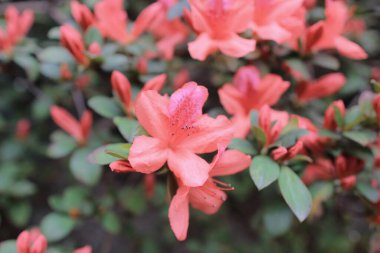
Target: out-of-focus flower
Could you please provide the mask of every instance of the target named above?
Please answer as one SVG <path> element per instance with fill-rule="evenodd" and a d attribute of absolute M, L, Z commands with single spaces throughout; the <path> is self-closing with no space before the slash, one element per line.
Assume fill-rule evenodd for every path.
<path fill-rule="evenodd" d="M 66 81 L 71 80 L 72 76 L 72 74 L 68 64 L 66 63 L 64 63 L 60 65 L 60 76 L 62 80 Z"/>
<path fill-rule="evenodd" d="M 293 36 L 296 36 L 296 33 L 302 31 L 301 29 L 304 25 L 304 19 L 303 15 L 297 15 L 302 7 L 303 0 L 286 0 L 288 1 L 278 0 L 271 1 L 265 0 L 254 0 L 254 10 L 252 28 L 253 32 L 262 40 L 272 40 L 280 44 L 285 42 Z"/>
<path fill-rule="evenodd" d="M 258 125 L 264 132 L 266 136 L 266 141 L 265 146 L 272 144 L 276 141 L 284 127 L 288 124 L 289 120 L 289 115 L 287 112 L 283 111 L 278 111 L 271 109 L 268 105 L 265 105 L 259 110 L 259 114 Z"/>
<path fill-rule="evenodd" d="M 80 90 L 83 90 L 89 85 L 90 81 L 90 76 L 86 74 L 82 74 L 80 75 L 75 79 L 74 83 L 76 88 Z"/>
<path fill-rule="evenodd" d="M 261 77 L 258 69 L 252 66 L 247 66 L 239 69 L 234 78 L 232 84 L 225 84 L 218 92 L 223 106 L 227 112 L 233 116 L 232 120 L 234 127 L 235 137 L 244 137 L 248 134 L 250 127 L 249 114 L 252 109 L 259 109 L 266 105 L 272 106 L 277 102 L 285 91 L 289 88 L 290 84 L 289 82 L 283 80 L 280 76 L 272 74 L 268 74 L 263 77 Z"/>
<path fill-rule="evenodd" d="M 95 17 L 94 16 L 89 8 L 84 4 L 79 3 L 77 0 L 72 0 L 71 3 L 71 12 L 75 20 L 81 27 L 85 32 L 89 27 L 90 27 L 96 23 Z"/>
<path fill-rule="evenodd" d="M 327 130 L 335 131 L 338 127 L 338 125 L 335 118 L 335 110 L 338 110 L 340 113 L 342 117 L 344 117 L 346 112 L 345 106 L 342 100 L 337 100 L 330 105 L 325 112 L 324 123 L 324 128 L 329 129 Z"/>
<path fill-rule="evenodd" d="M 0 50 L 8 53 L 12 52 L 14 46 L 24 38 L 30 29 L 33 23 L 34 19 L 34 13 L 30 10 L 25 10 L 21 13 L 17 10 L 15 6 L 10 5 L 6 8 L 5 13 L 6 27 L 4 29 L 0 27 Z"/>
<path fill-rule="evenodd" d="M 34 228 L 30 230 L 25 230 L 19 234 L 17 238 L 16 245 L 18 253 L 45 253 L 45 252 L 47 248 L 47 241 L 45 237 L 40 231 L 39 229 L 35 228 Z"/>
<path fill-rule="evenodd" d="M 29 135 L 31 124 L 29 120 L 26 119 L 22 119 L 18 121 L 16 127 L 16 138 L 19 140 L 25 140 Z"/>
<path fill-rule="evenodd" d="M 76 120 L 70 113 L 63 108 L 55 105 L 50 108 L 51 115 L 54 122 L 71 136 L 81 145 L 84 145 L 87 141 L 91 129 L 92 123 L 92 115 L 90 111 L 86 110 L 82 115 L 80 121 Z"/>
<path fill-rule="evenodd" d="M 73 253 L 92 253 L 92 247 L 90 246 L 84 246 L 84 247 L 74 250 Z"/>
<path fill-rule="evenodd" d="M 111 80 L 112 88 L 122 103 L 125 111 L 128 115 L 134 115 L 134 101 L 132 100 L 132 96 L 131 85 L 129 81 L 121 72 L 117 71 L 112 72 Z M 144 85 L 143 90 L 157 90 L 157 91 L 161 90 L 166 80 L 166 74 L 162 74 L 155 77 L 150 80 Z"/>
<path fill-rule="evenodd" d="M 367 53 L 357 44 L 349 40 L 343 36 L 347 22 L 348 22 L 351 16 L 347 4 L 343 1 L 325 0 L 326 6 L 325 13 L 326 19 L 318 22 L 305 30 L 303 37 L 303 51 L 307 54 L 316 51 L 330 49 L 335 49 L 342 55 L 349 58 L 358 60 L 367 58 Z"/>
<path fill-rule="evenodd" d="M 328 74 L 323 76 L 316 80 L 299 80 L 296 91 L 297 97 L 300 102 L 304 103 L 312 100 L 326 97 L 334 94 L 338 91 L 345 85 L 346 79 L 343 74 L 339 73 Z"/>
<path fill-rule="evenodd" d="M 188 70 L 184 68 L 180 70 L 174 78 L 173 82 L 173 86 L 174 90 L 176 90 L 180 88 L 186 83 L 190 80 L 190 74 Z"/>
<path fill-rule="evenodd" d="M 136 100 L 135 109 L 136 115 L 139 122 L 143 127 L 152 137 L 142 136 L 135 137 L 129 155 L 129 162 L 136 171 L 147 174 L 155 172 L 159 169 L 167 162 L 169 168 L 185 185 L 193 187 L 200 186 L 206 182 L 210 168 L 208 163 L 196 154 L 210 153 L 217 150 L 218 144 L 229 143 L 232 137 L 232 129 L 229 120 L 223 116 L 219 116 L 215 119 L 210 117 L 202 112 L 202 108 L 208 97 L 208 92 L 206 88 L 193 82 L 189 82 L 183 87 L 172 94 L 170 99 L 166 96 L 159 95 L 157 91 L 151 90 L 141 92 Z"/>
<path fill-rule="evenodd" d="M 136 39 L 133 33 L 128 31 L 128 16 L 124 8 L 123 0 L 102 0 L 95 5 L 94 10 L 97 22 L 97 26 L 102 33 L 104 37 L 107 37 L 120 43 L 125 44 L 129 43 Z"/>
<path fill-rule="evenodd" d="M 314 8 L 317 2 L 317 0 L 304 0 L 303 3 L 304 7 L 308 9 L 308 10 Z"/>
<path fill-rule="evenodd" d="M 155 188 L 156 180 L 156 178 L 154 174 L 148 174 L 144 176 L 144 182 L 145 194 L 147 199 L 151 199 L 153 197 Z"/>
<path fill-rule="evenodd" d="M 99 56 L 101 53 L 101 46 L 98 44 L 100 43 L 94 42 L 92 43 L 91 43 L 88 49 L 89 53 L 90 53 L 95 56 Z"/>
<path fill-rule="evenodd" d="M 284 161 L 289 160 L 293 158 L 302 151 L 303 147 L 303 142 L 301 141 L 297 141 L 292 147 L 288 148 L 281 146 L 277 148 L 272 151 L 271 155 L 273 159 L 279 161 L 277 160 Z"/>
<path fill-rule="evenodd" d="M 372 104 L 375 112 L 376 114 L 377 120 L 380 124 L 380 94 L 377 94 L 373 100 L 373 103 Z"/>
<path fill-rule="evenodd" d="M 189 32 L 187 27 L 181 21 L 180 17 L 177 17 L 171 20 L 168 19 L 168 12 L 173 5 L 177 3 L 177 0 L 157 0 L 156 2 L 148 6 L 141 12 L 136 21 L 135 26 L 134 33 L 138 35 L 145 31 L 149 32 L 158 40 L 157 45 L 158 50 L 160 54 L 166 59 L 172 59 L 176 45 L 185 41 L 187 37 Z"/>
<path fill-rule="evenodd" d="M 230 150 L 224 151 L 225 147 L 218 149 L 218 153 L 214 158 L 210 168 L 209 177 L 203 185 L 196 187 L 191 187 L 185 186 L 179 178 L 179 187 L 171 202 L 169 209 L 169 219 L 171 227 L 177 239 L 182 241 L 186 239 L 189 222 L 189 205 L 207 214 L 213 214 L 217 212 L 227 197 L 224 191 L 229 190 L 233 190 L 231 186 L 213 178 L 214 177 L 231 175 L 239 172 L 248 167 L 251 161 L 250 157 L 236 150 Z"/>
<path fill-rule="evenodd" d="M 69 50 L 69 51 L 73 56 L 79 63 L 84 65 L 88 65 L 89 61 L 89 60 L 85 54 L 85 47 L 81 34 L 76 30 L 66 23 L 65 25 L 61 26 L 60 31 L 61 36 L 60 38 L 62 46 Z"/>
<path fill-rule="evenodd" d="M 354 188 L 356 184 L 357 179 L 355 175 L 351 175 L 353 176 L 349 176 L 344 178 L 340 180 L 341 187 L 346 190 L 349 190 Z"/>
<path fill-rule="evenodd" d="M 246 39 L 237 35 L 245 31 L 249 26 L 252 19 L 253 9 L 253 0 L 189 0 L 191 11 L 189 17 L 193 27 L 199 33 L 196 40 L 189 43 L 189 51 L 192 58 L 203 61 L 209 55 L 219 50 L 226 55 L 238 58 L 244 56 L 250 52 L 254 51 L 256 43 L 254 39 Z"/>

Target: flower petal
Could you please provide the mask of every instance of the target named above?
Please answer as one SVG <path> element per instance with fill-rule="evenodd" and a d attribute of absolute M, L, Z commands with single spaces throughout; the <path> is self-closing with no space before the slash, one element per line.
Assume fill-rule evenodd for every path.
<path fill-rule="evenodd" d="M 144 85 L 143 90 L 157 90 L 157 91 L 161 90 L 164 85 L 165 82 L 167 78 L 167 76 L 166 74 L 162 74 L 155 77 L 150 80 Z"/>
<path fill-rule="evenodd" d="M 109 165 L 110 169 L 114 172 L 121 173 L 135 172 L 135 171 L 132 167 L 129 161 L 120 160 L 118 161 L 113 162 Z"/>
<path fill-rule="evenodd" d="M 178 147 L 182 147 L 183 149 L 187 149 L 199 154 L 212 152 L 218 149 L 218 144 L 229 143 L 233 136 L 233 130 L 231 122 L 224 116 L 220 115 L 214 119 L 207 115 L 203 115 L 197 122 L 193 124 L 193 130 L 190 134 L 185 136 L 180 140 L 178 142 Z"/>
<path fill-rule="evenodd" d="M 217 51 L 217 47 L 214 41 L 210 38 L 208 34 L 204 33 L 203 33 L 199 35 L 198 36 L 196 40 L 189 43 L 188 44 L 188 49 L 191 56 L 194 59 L 201 61 L 206 60 L 207 56 Z"/>
<path fill-rule="evenodd" d="M 344 56 L 352 59 L 361 60 L 366 59 L 368 56 L 364 49 L 362 48 L 357 44 L 341 36 L 340 36 L 335 39 L 335 44 L 337 49 L 340 54 Z"/>
<path fill-rule="evenodd" d="M 228 39 L 224 40 L 217 41 L 218 48 L 225 54 L 232 57 L 238 58 L 242 57 L 255 50 L 256 46 L 256 41 L 251 39 L 246 39 L 241 37 L 236 34 L 231 34 L 231 35 Z"/>
<path fill-rule="evenodd" d="M 130 163 L 134 169 L 138 172 L 144 173 L 148 174 L 158 170 L 164 165 L 167 160 L 168 156 L 168 152 L 165 145 L 158 139 L 150 137 L 144 136 L 135 137 L 134 141 L 131 147 L 128 159 L 129 159 Z"/>
<path fill-rule="evenodd" d="M 217 212 L 220 208 L 223 203 L 227 198 L 226 193 L 219 189 L 210 179 L 206 184 L 200 187 L 191 188 L 189 195 L 189 200 L 193 208 L 197 209 L 207 214 L 213 214 Z"/>
<path fill-rule="evenodd" d="M 172 172 L 179 178 L 184 185 L 191 187 L 195 187 L 200 186 L 204 184 L 208 178 L 208 174 L 211 168 L 209 164 L 204 160 L 200 157 L 193 153 L 187 150 L 177 150 L 169 153 L 168 162 L 169 167 Z"/>
<path fill-rule="evenodd" d="M 211 170 L 209 174 L 211 176 L 223 176 L 235 174 L 245 169 L 250 165 L 251 161 L 251 160 L 250 156 L 246 155 L 243 153 L 239 151 L 235 150 L 227 150 L 221 155 L 219 159 Z"/>
<path fill-rule="evenodd" d="M 169 123 L 168 112 L 169 101 L 167 97 L 159 95 L 158 91 L 150 90 L 141 92 L 137 98 L 135 106 L 135 110 L 137 118 L 139 122 L 143 127 L 151 136 L 166 140 L 168 136 Z"/>
<path fill-rule="evenodd" d="M 223 87 L 218 90 L 219 97 L 224 109 L 230 114 L 232 115 L 242 113 L 240 114 L 244 114 L 244 107 L 242 103 L 243 98 L 240 92 L 233 86 L 229 84 L 224 84 Z"/>
<path fill-rule="evenodd" d="M 183 186 L 178 188 L 176 195 L 173 198 L 170 204 L 169 211 L 169 219 L 170 225 L 177 239 L 181 241 L 185 240 L 187 236 L 187 232 L 189 224 L 189 204 L 188 199 L 189 187 Z"/>

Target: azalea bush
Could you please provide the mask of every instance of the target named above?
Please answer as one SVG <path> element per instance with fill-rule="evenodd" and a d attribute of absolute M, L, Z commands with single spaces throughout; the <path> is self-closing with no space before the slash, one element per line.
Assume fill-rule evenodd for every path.
<path fill-rule="evenodd" d="M 380 97 L 379 32 L 380 10 L 376 1 L 314 0 L 177 0 L 137 1 L 110 0 L 56 1 L 1 3 L 2 17 L 0 24 L 0 137 L 0 253 L 121 252 L 343 252 L 378 252 L 380 248 Z"/>

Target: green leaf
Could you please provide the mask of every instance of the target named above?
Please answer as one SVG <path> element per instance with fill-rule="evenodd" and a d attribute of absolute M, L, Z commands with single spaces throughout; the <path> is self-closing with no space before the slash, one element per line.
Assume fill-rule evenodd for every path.
<path fill-rule="evenodd" d="M 23 68 L 27 75 L 30 80 L 36 80 L 39 74 L 39 63 L 36 59 L 29 55 L 23 54 L 21 55 L 19 54 L 15 56 L 14 60 L 16 64 Z"/>
<path fill-rule="evenodd" d="M 84 39 L 85 39 L 85 43 L 88 45 L 90 45 L 95 42 L 96 42 L 100 45 L 102 45 L 103 41 L 102 35 L 96 27 L 92 26 L 86 31 Z"/>
<path fill-rule="evenodd" d="M 74 153 L 70 160 L 70 170 L 76 179 L 81 182 L 87 185 L 91 186 L 96 184 L 99 180 L 101 176 L 102 171 L 100 166 L 91 163 L 87 160 L 88 154 L 89 156 L 89 151 L 85 149 L 81 149 L 83 150 L 79 150 Z"/>
<path fill-rule="evenodd" d="M 345 123 L 342 115 L 341 112 L 338 107 L 334 106 L 333 108 L 334 110 L 334 118 L 339 128 L 343 129 L 344 127 L 344 123 Z"/>
<path fill-rule="evenodd" d="M 344 119 L 344 124 L 346 129 L 351 129 L 360 124 L 363 119 L 361 110 L 360 110 L 359 106 L 356 106 L 347 111 L 347 112 Z"/>
<path fill-rule="evenodd" d="M 120 222 L 118 217 L 115 213 L 111 212 L 107 212 L 102 216 L 101 223 L 105 230 L 109 232 L 109 233 L 116 234 L 120 233 L 121 229 L 121 227 Z"/>
<path fill-rule="evenodd" d="M 56 46 L 50 46 L 52 47 L 47 47 L 42 50 L 38 55 L 38 59 L 43 62 L 50 63 L 59 64 L 66 63 L 70 63 L 74 62 L 74 58 L 71 55 L 68 50 L 62 47 Z"/>
<path fill-rule="evenodd" d="M 283 135 L 281 135 L 279 139 L 275 143 L 279 145 L 288 148 L 294 145 L 300 137 L 307 135 L 309 132 L 307 131 L 309 130 L 297 128 L 299 129 L 294 129 L 289 131 Z"/>
<path fill-rule="evenodd" d="M 25 227 L 30 218 L 32 210 L 30 205 L 27 201 L 23 201 L 21 202 L 15 203 L 10 206 L 7 212 L 8 216 L 12 223 L 14 225 L 19 228 Z"/>
<path fill-rule="evenodd" d="M 112 156 L 117 157 L 121 159 L 126 160 L 128 159 L 129 153 L 131 146 L 131 144 L 127 143 L 128 144 L 116 145 L 109 145 L 106 149 L 106 153 Z"/>
<path fill-rule="evenodd" d="M 301 180 L 290 168 L 286 167 L 282 167 L 279 178 L 279 186 L 281 194 L 292 211 L 296 216 L 300 222 L 304 221 L 310 212 L 312 205 L 312 198 L 310 192 Z"/>
<path fill-rule="evenodd" d="M 257 152 L 253 146 L 249 141 L 242 139 L 234 138 L 229 145 L 229 148 L 232 149 L 238 150 L 246 154 L 251 155 L 255 155 Z"/>
<path fill-rule="evenodd" d="M 250 112 L 250 120 L 251 126 L 259 127 L 258 126 L 258 120 L 259 116 L 258 111 L 253 110 L 253 111 Z"/>
<path fill-rule="evenodd" d="M 92 98 L 88 101 L 89 108 L 90 107 L 91 108 L 100 115 L 107 118 L 111 118 L 122 115 L 122 111 L 116 102 L 116 101 L 111 98 L 106 97 L 102 96 L 97 96 Z"/>
<path fill-rule="evenodd" d="M 41 222 L 40 229 L 41 227 L 41 232 L 45 235 L 48 242 L 55 242 L 60 240 L 67 236 L 73 229 L 74 228 L 76 223 L 73 219 L 66 215 L 55 213 L 49 213 L 51 214 L 46 215 Z"/>
<path fill-rule="evenodd" d="M 375 204 L 376 203 L 377 203 L 379 199 L 379 195 L 378 191 L 369 184 L 365 183 L 358 183 L 357 186 L 356 186 L 360 194 L 362 195 L 371 202 Z"/>
<path fill-rule="evenodd" d="M 11 189 L 9 189 L 9 194 L 14 197 L 24 197 L 33 195 L 36 191 L 36 187 L 32 182 L 25 180 L 21 180 L 23 181 L 17 181 L 17 182 L 13 184 Z"/>
<path fill-rule="evenodd" d="M 61 131 L 56 131 L 51 135 L 51 139 L 52 143 L 49 146 L 47 150 L 47 155 L 52 158 L 59 158 L 63 157 L 67 155 L 72 151 L 73 151 L 76 146 L 77 145 L 75 140 L 71 137 L 65 133 Z"/>
<path fill-rule="evenodd" d="M 314 62 L 314 64 L 318 65 L 318 66 L 333 70 L 338 70 L 340 66 L 338 59 L 331 55 L 327 54 L 322 54 L 320 53 L 315 55 L 313 60 Z"/>
<path fill-rule="evenodd" d="M 254 136 L 254 137 L 261 146 L 264 146 L 267 140 L 266 134 L 265 133 L 261 128 L 254 126 L 252 126 L 252 132 Z"/>
<path fill-rule="evenodd" d="M 42 74 L 47 77 L 51 79 L 60 79 L 61 77 L 60 66 L 56 64 L 46 63 L 41 63 L 40 66 L 40 70 L 41 74 Z"/>
<path fill-rule="evenodd" d="M 324 129 L 320 129 L 318 133 L 319 136 L 323 137 L 327 137 L 333 139 L 338 140 L 342 137 L 340 135 L 334 132 Z"/>
<path fill-rule="evenodd" d="M 144 192 L 142 187 L 133 188 L 129 187 L 124 187 L 120 192 L 119 190 L 118 199 L 122 207 L 136 215 L 140 215 L 141 214 L 145 211 L 147 207 L 145 199 Z"/>
<path fill-rule="evenodd" d="M 250 175 L 256 186 L 259 190 L 261 190 L 266 187 L 268 186 L 276 180 L 278 179 L 280 172 L 280 168 L 278 164 L 269 157 L 260 155 L 261 156 L 255 156 L 252 161 L 249 169 L 250 173 Z"/>
<path fill-rule="evenodd" d="M 286 207 L 284 203 L 283 205 L 278 205 L 272 206 L 264 211 L 263 218 L 264 226 L 267 232 L 272 235 L 274 236 L 278 236 L 282 235 L 287 232 L 292 224 L 292 214 L 287 207 Z"/>
<path fill-rule="evenodd" d="M 172 6 L 167 13 L 167 16 L 168 20 L 173 20 L 177 18 L 182 16 L 183 10 L 189 6 L 189 3 L 188 5 L 187 1 L 182 0 Z"/>
<path fill-rule="evenodd" d="M 16 240 L 7 240 L 0 243 L 0 253 L 18 253 L 16 246 Z"/>
<path fill-rule="evenodd" d="M 144 131 L 143 129 L 140 125 L 137 120 L 123 117 L 117 117 L 115 118 L 114 119 L 114 123 L 117 127 L 119 131 L 126 140 L 130 143 L 132 143 L 135 136 L 143 135 Z"/>
<path fill-rule="evenodd" d="M 116 70 L 123 71 L 128 69 L 128 62 L 129 62 L 128 58 L 124 55 L 118 54 L 113 54 L 115 55 L 111 55 L 105 58 L 105 60 L 101 67 L 102 67 L 103 70 L 107 71 L 111 71 Z"/>
<path fill-rule="evenodd" d="M 119 143 L 115 144 L 110 144 L 102 146 L 98 148 L 89 154 L 88 159 L 91 163 L 101 165 L 107 165 L 115 161 L 120 160 L 120 158 L 113 156 L 107 153 L 106 150 L 113 150 L 113 146 L 118 146 L 126 144 L 124 143 Z"/>
<path fill-rule="evenodd" d="M 363 146 L 367 146 L 369 143 L 373 142 L 376 138 L 376 134 L 372 132 L 366 131 L 347 131 L 349 132 L 344 132 L 343 135 L 347 138 Z"/>

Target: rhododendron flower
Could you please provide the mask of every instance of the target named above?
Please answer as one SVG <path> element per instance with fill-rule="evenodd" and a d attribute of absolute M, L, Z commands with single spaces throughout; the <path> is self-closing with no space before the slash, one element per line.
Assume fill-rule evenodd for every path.
<path fill-rule="evenodd" d="M 367 54 L 360 46 L 344 37 L 343 35 L 347 23 L 351 15 L 347 6 L 343 1 L 326 0 L 326 7 L 325 11 L 326 19 L 313 25 L 306 30 L 306 37 L 310 37 L 306 40 L 304 52 L 308 53 L 319 50 L 332 49 L 337 49 L 340 54 L 351 59 L 367 59 Z M 313 37 L 312 43 L 308 42 Z"/>
<path fill-rule="evenodd" d="M 226 84 L 218 91 L 222 105 L 229 114 L 233 115 L 232 121 L 234 125 L 234 131 L 235 137 L 244 137 L 248 134 L 250 127 L 250 111 L 253 109 L 259 109 L 266 105 L 275 105 L 284 92 L 289 88 L 290 84 L 289 82 L 283 80 L 280 76 L 272 74 L 268 74 L 261 78 L 258 69 L 252 66 L 247 66 L 239 69 L 234 78 L 232 84 Z"/>
<path fill-rule="evenodd" d="M 102 0 L 95 5 L 94 10 L 97 22 L 97 26 L 104 36 L 123 44 L 129 43 L 135 39 L 137 39 L 135 35 L 128 31 L 128 16 L 124 8 L 123 0 Z"/>
<path fill-rule="evenodd" d="M 16 127 L 16 138 L 20 140 L 25 140 L 29 135 L 31 124 L 29 120 L 25 119 L 22 119 L 18 121 Z"/>
<path fill-rule="evenodd" d="M 17 238 L 16 245 L 18 253 L 43 253 L 46 251 L 47 247 L 47 241 L 44 235 L 36 228 L 34 228 L 29 231 L 25 230 L 19 234 Z"/>
<path fill-rule="evenodd" d="M 197 39 L 189 44 L 189 51 L 192 58 L 199 60 L 204 60 L 210 54 L 219 50 L 224 54 L 234 57 L 242 57 L 255 50 L 256 40 L 241 38 L 238 34 L 247 30 L 252 19 L 253 9 L 253 0 L 188 0 L 191 7 L 190 19 L 193 27 L 199 33 Z"/>
<path fill-rule="evenodd" d="M 150 5 L 143 10 L 138 17 L 136 21 L 136 28 L 134 32 L 138 35 L 144 31 L 148 31 L 158 40 L 157 45 L 158 50 L 161 55 L 166 59 L 172 59 L 176 45 L 185 41 L 187 37 L 189 32 L 187 27 L 183 24 L 179 17 L 169 20 L 167 17 L 169 9 L 175 4 L 177 3 L 177 0 L 157 0 L 156 2 Z"/>
<path fill-rule="evenodd" d="M 220 207 L 227 198 L 224 190 L 233 190 L 230 186 L 215 179 L 212 177 L 231 175 L 239 172 L 248 167 L 251 161 L 250 157 L 236 150 L 230 150 L 224 151 L 225 148 L 219 148 L 218 153 L 214 158 L 210 166 L 209 178 L 207 180 L 202 186 L 194 187 L 185 186 L 179 179 L 179 187 L 171 202 L 169 209 L 169 219 L 171 227 L 175 235 L 178 240 L 185 240 L 187 236 L 187 232 L 189 224 L 189 205 L 207 214 L 215 214 L 220 208 Z"/>
<path fill-rule="evenodd" d="M 266 137 L 266 141 L 265 146 L 272 144 L 277 140 L 280 135 L 280 134 L 284 127 L 288 124 L 289 120 L 289 115 L 287 112 L 283 111 L 277 111 L 270 108 L 269 106 L 265 105 L 259 111 L 258 125 L 264 132 Z"/>
<path fill-rule="evenodd" d="M 128 115 L 134 114 L 134 101 L 132 100 L 132 96 L 131 85 L 129 81 L 121 72 L 117 71 L 112 72 L 111 80 L 112 88 L 122 103 L 125 111 Z M 167 78 L 166 74 L 162 74 L 155 77 L 150 80 L 144 85 L 143 90 L 157 90 L 157 91 L 161 90 Z"/>
<path fill-rule="evenodd" d="M 278 160 L 282 161 L 289 160 L 293 158 L 298 154 L 300 153 L 303 148 L 303 142 L 301 141 L 297 141 L 292 147 L 288 148 L 281 146 L 277 148 L 272 151 L 271 155 L 273 159 L 278 161 Z"/>
<path fill-rule="evenodd" d="M 322 158 L 318 158 L 315 163 L 309 164 L 306 168 L 303 175 L 302 179 L 306 184 L 310 184 L 316 181 L 321 181 L 319 180 L 326 181 L 335 179 L 339 179 L 341 180 L 348 177 L 358 174 L 364 167 L 364 161 L 357 158 L 343 155 L 339 155 L 335 160 L 335 163 L 328 159 Z"/>
<path fill-rule="evenodd" d="M 85 47 L 81 34 L 76 30 L 66 23 L 65 25 L 61 26 L 60 31 L 61 36 L 60 37 L 61 42 L 62 46 L 68 49 L 68 50 L 79 63 L 84 65 L 88 65 L 89 61 L 86 55 L 85 54 Z"/>
<path fill-rule="evenodd" d="M 92 124 L 92 115 L 90 111 L 86 110 L 82 115 L 80 121 L 78 121 L 63 108 L 55 105 L 50 108 L 51 116 L 55 123 L 70 135 L 81 145 L 86 143 L 89 135 Z"/>
<path fill-rule="evenodd" d="M 71 12 L 75 20 L 81 27 L 85 32 L 90 26 L 91 26 L 95 24 L 96 22 L 95 18 L 90 9 L 84 4 L 79 3 L 77 0 L 72 0 L 70 4 L 71 8 Z"/>
<path fill-rule="evenodd" d="M 6 26 L 4 31 L 0 26 L 0 51 L 11 52 L 14 46 L 23 39 L 23 37 L 27 34 L 31 27 L 33 23 L 34 19 L 34 13 L 30 10 L 25 10 L 21 13 L 17 10 L 15 6 L 10 5 L 5 9 L 5 14 Z"/>
<path fill-rule="evenodd" d="M 84 246 L 84 247 L 74 250 L 73 253 L 92 253 L 92 249 L 91 246 Z"/>
<path fill-rule="evenodd" d="M 254 10 L 252 26 L 253 31 L 257 34 L 260 39 L 267 40 L 272 40 L 281 44 L 288 40 L 296 34 L 293 33 L 302 31 L 301 29 L 304 25 L 304 20 L 303 16 L 295 15 L 302 7 L 303 0 L 254 0 Z"/>
<path fill-rule="evenodd" d="M 206 182 L 210 168 L 208 163 L 195 154 L 209 153 L 216 150 L 218 145 L 222 143 L 228 143 L 232 137 L 232 130 L 229 120 L 223 116 L 219 116 L 215 119 L 208 116 L 202 113 L 202 108 L 208 97 L 208 92 L 206 88 L 193 82 L 184 85 L 184 87 L 178 90 L 171 95 L 170 99 L 166 96 L 159 95 L 157 91 L 151 90 L 141 92 L 136 101 L 135 108 L 136 115 L 139 122 L 152 137 L 144 136 L 135 137 L 129 153 L 129 162 L 136 171 L 149 174 L 158 170 L 167 162 L 170 170 L 187 186 L 194 187 L 203 185 Z"/>
<path fill-rule="evenodd" d="M 335 110 L 338 110 L 342 116 L 343 117 L 344 117 L 346 112 L 345 107 L 345 106 L 342 100 L 338 100 L 338 101 L 333 102 L 327 109 L 325 113 L 324 122 L 324 128 L 329 129 L 327 130 L 335 131 L 338 127 L 338 125 L 335 118 Z"/>
<path fill-rule="evenodd" d="M 316 80 L 309 81 L 305 80 L 299 80 L 296 91 L 297 97 L 300 102 L 304 103 L 312 100 L 326 97 L 334 94 L 338 91 L 345 85 L 346 79 L 343 74 L 339 73 L 328 74 L 323 76 Z"/>
<path fill-rule="evenodd" d="M 377 121 L 380 123 L 380 94 L 377 94 L 373 100 L 372 104 L 373 106 L 373 108 L 376 114 Z"/>

